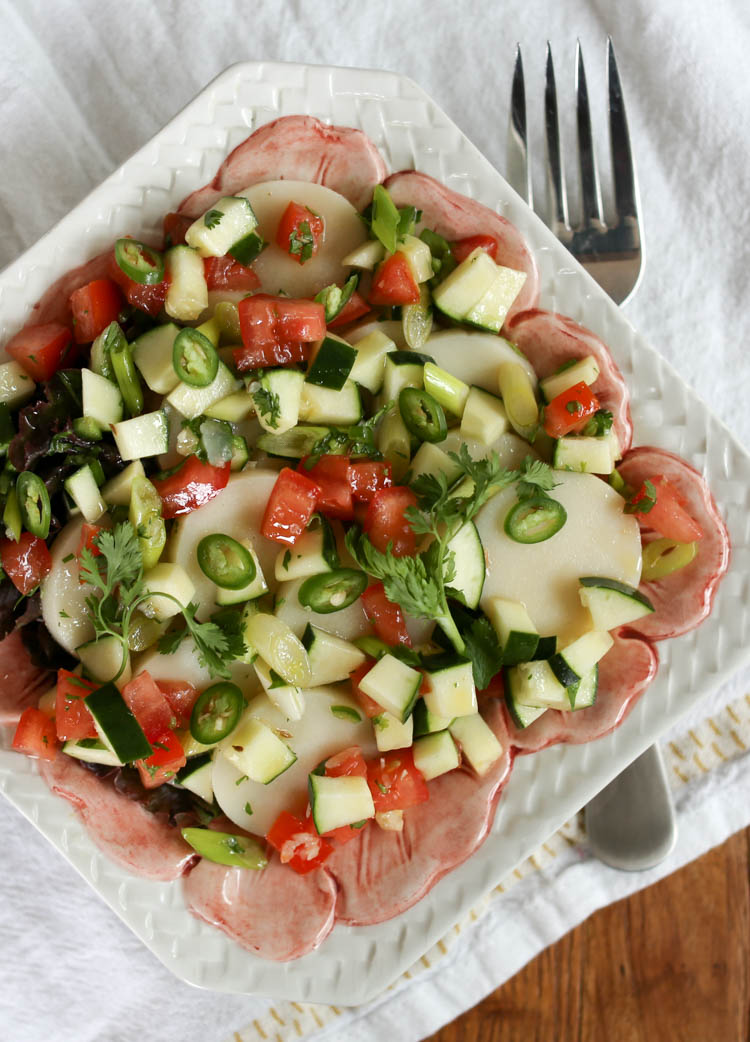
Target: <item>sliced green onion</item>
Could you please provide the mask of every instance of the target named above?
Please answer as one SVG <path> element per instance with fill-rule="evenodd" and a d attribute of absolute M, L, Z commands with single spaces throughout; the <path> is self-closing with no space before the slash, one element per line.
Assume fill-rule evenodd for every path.
<path fill-rule="evenodd" d="M 152 248 L 138 241 L 127 238 L 121 238 L 115 242 L 115 260 L 122 271 L 133 281 L 140 285 L 154 285 L 162 282 L 164 277 L 164 261 L 162 255 Z"/>
<path fill-rule="evenodd" d="M 197 548 L 198 564 L 205 575 L 220 588 L 234 590 L 241 589 L 254 581 L 257 569 L 252 556 L 246 547 L 230 536 L 218 532 L 201 538 Z"/>
<path fill-rule="evenodd" d="M 190 723 L 190 732 L 194 739 L 202 744 L 214 744 L 230 734 L 237 724 L 244 707 L 244 701 L 241 689 L 231 682 L 220 682 L 206 689 L 198 698 L 193 708 Z"/>
<path fill-rule="evenodd" d="M 643 549 L 642 560 L 643 564 L 641 577 L 643 581 L 654 581 L 665 577 L 687 566 L 695 558 L 698 548 L 696 542 L 681 543 L 665 538 L 659 538 L 645 545 Z"/>
<path fill-rule="evenodd" d="M 376 185 L 373 194 L 371 217 L 371 232 L 383 245 L 391 253 L 396 251 L 398 243 L 398 235 L 400 216 L 399 212 L 388 192 L 382 185 Z"/>
<path fill-rule="evenodd" d="M 505 533 L 514 541 L 524 544 L 532 544 L 548 540 L 561 529 L 567 520 L 567 514 L 562 504 L 548 496 L 541 495 L 527 498 L 517 503 L 507 514 L 504 524 Z"/>
<path fill-rule="evenodd" d="M 51 507 L 49 495 L 43 480 L 36 473 L 25 471 L 18 476 L 16 487 L 16 491 L 22 524 L 32 535 L 45 539 L 49 536 L 51 516 Z"/>
<path fill-rule="evenodd" d="M 150 569 L 157 563 L 166 544 L 166 527 L 162 515 L 162 504 L 161 499 L 154 485 L 144 475 L 134 477 L 131 487 L 128 518 L 136 533 L 141 552 L 144 570 Z"/>
<path fill-rule="evenodd" d="M 369 581 L 364 572 L 354 569 L 341 568 L 333 571 L 312 576 L 303 582 L 298 592 L 298 599 L 300 604 L 322 614 L 332 613 L 344 609 L 356 601 L 364 591 Z"/>
<path fill-rule="evenodd" d="M 425 391 L 417 388 L 409 387 L 401 390 L 398 400 L 399 412 L 409 432 L 423 442 L 429 442 L 433 443 L 443 441 L 447 435 L 447 423 L 444 410 L 432 395 Z"/>
<path fill-rule="evenodd" d="M 401 316 L 403 333 L 407 344 L 412 350 L 421 351 L 428 339 L 432 330 L 433 320 L 433 315 L 430 292 L 427 283 L 421 283 L 420 288 L 420 299 L 418 303 L 402 305 Z"/>
<path fill-rule="evenodd" d="M 144 403 L 143 391 L 139 374 L 133 359 L 132 350 L 120 328 L 115 322 L 107 329 L 111 330 L 105 341 L 104 348 L 108 352 L 115 378 L 126 406 L 131 416 L 137 416 L 142 412 Z"/>
<path fill-rule="evenodd" d="M 180 380 L 192 387 L 205 387 L 212 383 L 218 371 L 219 358 L 216 350 L 207 337 L 193 328 L 185 328 L 180 331 L 175 339 L 173 349 L 173 366 Z"/>
<path fill-rule="evenodd" d="M 261 843 L 252 837 L 244 835 L 235 835 L 202 828 L 192 827 L 181 829 L 182 837 L 200 856 L 211 862 L 232 867 L 256 870 L 261 870 L 267 866 L 267 857 Z"/>

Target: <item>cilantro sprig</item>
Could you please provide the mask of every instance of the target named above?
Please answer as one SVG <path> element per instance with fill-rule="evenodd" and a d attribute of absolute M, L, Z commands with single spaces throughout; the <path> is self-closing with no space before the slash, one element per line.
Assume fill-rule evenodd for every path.
<path fill-rule="evenodd" d="M 136 531 L 128 521 L 116 525 L 112 531 L 103 530 L 93 539 L 100 556 L 95 556 L 90 548 L 84 546 L 80 555 L 80 579 L 92 587 L 92 593 L 85 598 L 86 610 L 94 626 L 96 637 L 112 636 L 122 645 L 122 664 L 117 676 L 122 674 L 128 660 L 129 640 L 134 614 L 140 605 L 152 595 L 144 586 L 142 557 Z M 186 624 L 171 650 L 175 650 L 184 635 L 189 633 L 194 642 L 200 664 L 209 670 L 211 675 L 226 678 L 230 676 L 227 661 L 236 656 L 227 635 L 213 622 L 197 622 L 196 617 L 197 605 L 191 604 L 179 607 Z M 171 594 L 161 593 L 159 595 L 180 603 Z"/>
<path fill-rule="evenodd" d="M 264 417 L 268 426 L 275 429 L 278 428 L 281 418 L 281 407 L 279 394 L 261 385 L 257 390 L 253 392 L 252 397 L 258 414 Z"/>
<path fill-rule="evenodd" d="M 417 495 L 418 507 L 406 509 L 405 515 L 414 532 L 429 541 L 426 549 L 414 556 L 396 557 L 389 546 L 385 552 L 378 550 L 362 532 L 355 528 L 350 530 L 346 540 L 349 551 L 363 570 L 383 582 L 386 598 L 399 604 L 408 614 L 437 621 L 458 652 L 465 652 L 467 643 L 454 622 L 448 602 L 449 597 L 456 593 L 450 585 L 456 578 L 455 557 L 449 544 L 464 524 L 472 520 L 488 500 L 498 492 L 523 478 L 550 483 L 549 468 L 543 464 L 539 466 L 529 459 L 520 471 L 504 468 L 496 451 L 479 460 L 473 460 L 464 444 L 458 452 L 448 454 L 472 486 L 467 495 L 464 481 L 461 495 L 444 474 L 422 475 L 409 485 Z"/>

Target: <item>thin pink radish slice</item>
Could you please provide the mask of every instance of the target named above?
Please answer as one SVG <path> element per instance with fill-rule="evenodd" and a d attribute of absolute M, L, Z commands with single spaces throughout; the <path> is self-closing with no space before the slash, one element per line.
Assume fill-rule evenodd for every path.
<path fill-rule="evenodd" d="M 467 859 L 482 843 L 489 832 L 500 793 L 511 773 L 512 757 L 508 744 L 508 737 L 499 704 L 495 703 L 488 713 L 488 719 L 505 750 L 503 755 L 483 779 L 466 770 L 455 771 L 430 781 L 430 797 L 427 802 L 405 811 L 403 833 L 387 832 L 371 823 L 360 839 L 341 846 L 325 865 L 339 886 L 336 920 L 353 925 L 365 925 L 390 919 L 408 909 L 427 893 L 440 878 Z"/>
<path fill-rule="evenodd" d="M 507 337 L 520 349 L 533 365 L 538 377 L 542 379 L 552 374 L 566 361 L 581 359 L 592 354 L 596 359 L 601 373 L 591 388 L 603 407 L 613 413 L 613 425 L 623 454 L 630 448 L 633 431 L 630 409 L 630 395 L 622 375 L 608 348 L 598 336 L 566 316 L 536 308 L 514 316 L 506 325 Z"/>
<path fill-rule="evenodd" d="M 49 671 L 37 668 L 32 664 L 28 651 L 23 643 L 20 630 L 14 630 L 0 644 L 0 725 L 15 725 L 24 709 L 36 705 L 41 694 L 55 682 L 55 675 Z"/>
<path fill-rule="evenodd" d="M 479 234 L 492 235 L 498 243 L 497 264 L 528 273 L 526 281 L 508 313 L 506 327 L 513 316 L 535 306 L 539 298 L 539 275 L 536 263 L 522 235 L 511 222 L 482 204 L 458 194 L 428 175 L 409 170 L 392 174 L 384 184 L 398 207 L 413 205 L 422 211 L 422 223 L 448 240 L 454 241 Z"/>
<path fill-rule="evenodd" d="M 337 888 L 328 873 L 321 869 L 304 876 L 298 875 L 273 854 L 266 868 L 260 871 L 228 868 L 202 859 L 183 881 L 183 890 L 187 906 L 193 915 L 219 928 L 241 946 L 266 959 L 284 961 L 298 958 L 317 947 L 333 928 Z"/>
<path fill-rule="evenodd" d="M 52 792 L 70 802 L 95 843 L 110 859 L 127 870 L 149 879 L 166 881 L 178 878 L 195 859 L 195 852 L 182 838 L 179 829 L 169 826 L 139 804 L 116 790 L 109 781 L 101 779 L 74 759 L 61 752 L 53 762 L 38 761 L 40 773 Z"/>
<path fill-rule="evenodd" d="M 654 603 L 655 613 L 633 622 L 633 628 L 650 639 L 656 641 L 679 636 L 698 626 L 710 613 L 718 585 L 729 565 L 731 544 L 727 528 L 719 513 L 711 492 L 703 476 L 681 457 L 656 447 L 645 446 L 632 449 L 617 467 L 626 483 L 637 490 L 647 478 L 665 476 L 682 497 L 686 511 L 703 528 L 703 538 L 699 540 L 696 557 L 685 567 L 660 580 L 641 583 L 640 590 Z"/>
<path fill-rule="evenodd" d="M 631 632 L 622 630 L 614 634 L 615 643 L 599 664 L 599 683 L 596 702 L 592 707 L 568 713 L 550 709 L 525 729 L 518 728 L 508 716 L 507 723 L 511 745 L 521 753 L 532 753 L 557 743 L 582 744 L 604 736 L 621 724 L 655 676 L 658 665 L 658 655 L 650 643 Z"/>
<path fill-rule="evenodd" d="M 330 126 L 311 116 L 290 116 L 281 118 L 260 127 L 231 152 L 209 184 L 195 191 L 180 203 L 178 212 L 193 217 L 198 217 L 223 196 L 232 195 L 250 185 L 272 180 L 296 180 L 321 184 L 343 195 L 360 211 L 371 201 L 374 186 L 383 181 L 386 174 L 385 163 L 373 143 L 361 131 L 346 127 Z"/>

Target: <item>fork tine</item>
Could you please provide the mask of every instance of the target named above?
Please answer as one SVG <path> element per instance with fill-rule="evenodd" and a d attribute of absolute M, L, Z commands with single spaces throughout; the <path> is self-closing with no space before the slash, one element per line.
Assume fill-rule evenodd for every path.
<path fill-rule="evenodd" d="M 611 37 L 608 37 L 607 51 L 610 136 L 613 172 L 615 210 L 618 218 L 629 217 L 638 218 L 638 211 L 635 166 L 631 151 L 629 134 L 622 91 Z"/>
<path fill-rule="evenodd" d="M 507 165 L 508 179 L 513 186 L 525 199 L 530 207 L 533 207 L 532 185 L 528 160 L 525 91 L 523 67 L 520 44 L 517 44 L 516 57 L 512 84 L 510 121 L 508 131 L 507 156 Z"/>
<path fill-rule="evenodd" d="M 595 222 L 602 223 L 602 210 L 600 189 L 593 144 L 586 78 L 580 41 L 578 41 L 576 51 L 576 91 L 579 158 L 581 178 L 582 226 L 585 228 Z"/>
<path fill-rule="evenodd" d="M 556 90 L 551 47 L 548 41 L 546 59 L 545 94 L 545 127 L 548 195 L 550 216 L 550 227 L 559 237 L 562 231 L 568 229 L 568 212 L 566 191 L 562 168 L 562 160 L 559 130 Z"/>

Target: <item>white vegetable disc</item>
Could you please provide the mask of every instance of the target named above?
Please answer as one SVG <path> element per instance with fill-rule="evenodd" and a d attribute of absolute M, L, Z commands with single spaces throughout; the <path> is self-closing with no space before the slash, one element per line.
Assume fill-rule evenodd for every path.
<path fill-rule="evenodd" d="M 436 333 L 429 338 L 423 350 L 434 358 L 437 365 L 463 380 L 466 384 L 478 386 L 494 394 L 499 395 L 498 368 L 504 362 L 514 362 L 520 364 L 535 386 L 537 382 L 536 374 L 530 362 L 500 337 L 493 334 L 460 330 L 447 330 Z"/>
<path fill-rule="evenodd" d="M 78 561 L 75 555 L 81 540 L 82 519 L 75 518 L 58 534 L 51 548 L 52 565 L 49 573 L 41 585 L 42 614 L 45 625 L 55 640 L 71 653 L 81 644 L 93 639 L 95 635 L 94 628 L 85 611 L 85 598 L 91 594 L 91 587 L 80 583 Z"/>
<path fill-rule="evenodd" d="M 215 755 L 212 776 L 215 798 L 226 815 L 239 826 L 259 835 L 265 835 L 281 811 L 286 810 L 299 814 L 303 813 L 307 799 L 308 775 L 322 760 L 350 746 L 359 746 L 366 758 L 377 752 L 371 723 L 345 689 L 326 686 L 304 690 L 306 709 L 301 721 L 289 721 L 275 708 L 266 695 L 259 695 L 245 712 L 258 718 L 275 730 L 297 755 L 297 762 L 267 785 L 243 779 L 242 773 L 217 751 Z M 346 707 L 361 717 L 359 722 L 348 719 L 345 713 L 335 714 L 331 707 Z M 248 805 L 253 814 L 246 813 Z"/>
<path fill-rule="evenodd" d="M 354 207 L 341 195 L 321 185 L 286 180 L 253 185 L 239 193 L 249 199 L 259 223 L 258 230 L 268 244 L 261 254 L 253 263 L 253 269 L 261 280 L 263 292 L 277 294 L 282 289 L 293 298 L 311 297 L 326 286 L 333 283 L 342 284 L 350 270 L 341 264 L 341 259 L 367 239 L 367 232 Z M 296 202 L 308 207 L 325 221 L 324 239 L 317 253 L 302 265 L 276 244 L 276 235 L 280 219 L 290 202 Z"/>
<path fill-rule="evenodd" d="M 260 535 L 260 527 L 267 502 L 278 475 L 276 471 L 258 468 L 244 471 L 231 476 L 227 487 L 213 500 L 179 520 L 170 538 L 165 556 L 185 569 L 195 587 L 194 600 L 200 605 L 197 615 L 200 620 L 206 619 L 217 607 L 215 600 L 216 587 L 202 572 L 197 561 L 197 546 L 204 536 L 215 533 L 227 534 L 238 540 L 250 540 L 257 554 L 269 588 L 274 588 L 274 563 L 280 546 Z"/>
<path fill-rule="evenodd" d="M 638 587 L 641 568 L 641 547 L 638 522 L 634 517 L 623 513 L 623 499 L 602 480 L 592 475 L 555 471 L 555 477 L 559 484 L 549 494 L 566 508 L 566 524 L 551 538 L 535 544 L 522 544 L 514 541 L 503 531 L 505 517 L 517 500 L 514 486 L 502 491 L 483 507 L 475 521 L 485 551 L 487 570 L 481 605 L 484 609 L 489 598 L 499 596 L 524 603 L 531 619 L 542 635 L 558 635 L 559 646 L 564 646 L 592 627 L 589 612 L 581 604 L 578 592 L 579 577 L 594 575 L 611 578 Z"/>

